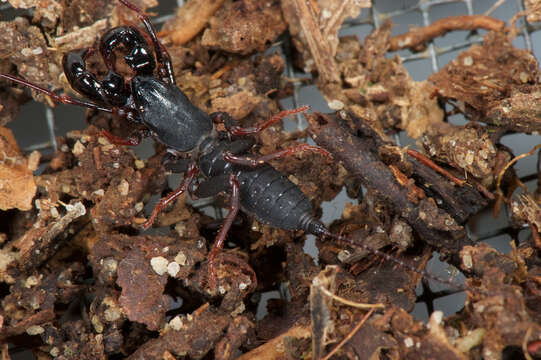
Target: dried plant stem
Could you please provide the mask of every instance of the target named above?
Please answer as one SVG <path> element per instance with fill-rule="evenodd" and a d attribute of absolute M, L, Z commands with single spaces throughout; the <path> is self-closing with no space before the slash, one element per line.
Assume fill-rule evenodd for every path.
<path fill-rule="evenodd" d="M 538 144 L 528 152 L 517 156 L 508 162 L 498 174 L 497 179 L 496 185 L 496 189 L 498 196 L 499 197 L 505 199 L 503 200 L 507 200 L 503 193 L 501 189 L 501 181 L 503 177 L 503 176 L 509 167 L 510 167 L 519 160 L 526 157 L 534 155 L 537 150 L 541 148 L 541 144 Z"/>
<path fill-rule="evenodd" d="M 381 303 L 373 304 L 358 303 L 346 299 L 334 294 L 328 290 L 321 286 L 320 285 L 319 289 L 321 292 L 335 300 L 349 306 L 364 310 L 371 309 L 380 309 L 385 307 L 385 305 Z"/>
<path fill-rule="evenodd" d="M 389 51 L 394 51 L 407 48 L 416 48 L 433 39 L 452 31 L 461 30 L 474 30 L 479 28 L 491 31 L 501 31 L 506 25 L 504 21 L 491 17 L 483 15 L 464 15 L 460 16 L 451 16 L 435 21 L 429 25 L 424 27 L 414 27 L 407 33 L 396 36 L 391 39 Z"/>
<path fill-rule="evenodd" d="M 328 360 L 332 356 L 351 339 L 355 334 L 362 326 L 365 323 L 375 310 L 376 309 L 370 309 L 360 321 L 345 338 L 322 359 L 323 360 Z"/>
<path fill-rule="evenodd" d="M 467 181 L 460 179 L 456 177 L 446 170 L 442 168 L 435 163 L 429 158 L 423 154 L 420 153 L 412 149 L 407 149 L 407 154 L 415 158 L 447 178 L 459 186 L 463 186 Z"/>
<path fill-rule="evenodd" d="M 299 21 L 301 27 L 315 62 L 320 78 L 323 83 L 340 83 L 339 73 L 336 62 L 334 61 L 328 41 L 322 35 L 316 15 L 313 8 L 304 0 L 294 0 L 293 2 Z"/>
<path fill-rule="evenodd" d="M 489 9 L 483 14 L 486 16 L 491 16 L 489 15 L 506 1 L 507 0 L 499 0 L 493 4 L 490 9 Z"/>

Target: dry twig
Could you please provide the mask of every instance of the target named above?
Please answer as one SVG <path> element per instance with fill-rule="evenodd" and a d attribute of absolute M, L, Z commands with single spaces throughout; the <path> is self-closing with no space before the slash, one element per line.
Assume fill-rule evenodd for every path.
<path fill-rule="evenodd" d="M 446 170 L 442 168 L 436 164 L 430 159 L 426 156 L 412 149 L 408 149 L 407 154 L 411 156 L 420 161 L 434 170 L 446 177 L 457 185 L 462 187 L 466 182 L 465 180 L 457 178 Z"/>
<path fill-rule="evenodd" d="M 400 215 L 416 230 L 420 238 L 439 249 L 456 250 L 470 242 L 462 228 L 455 223 L 444 210 L 439 210 L 430 199 L 422 199 L 416 203 L 411 201 L 408 189 L 400 185 L 396 180 L 395 176 L 389 167 L 379 160 L 370 145 L 371 141 L 360 138 L 352 135 L 337 116 L 315 113 L 307 117 L 310 124 L 309 132 L 316 143 L 330 151 L 335 159 L 341 162 L 351 175 L 359 179 L 367 189 L 374 192 L 381 200 L 399 210 Z M 433 225 L 438 217 L 445 228 L 438 229 Z M 429 216 L 430 225 L 424 221 Z"/>
<path fill-rule="evenodd" d="M 507 0 L 497 0 L 491 7 L 491 8 L 487 10 L 484 14 L 486 16 L 490 16 L 490 14 L 494 11 L 506 1 Z"/>
<path fill-rule="evenodd" d="M 488 16 L 480 15 L 463 15 L 459 16 L 452 16 L 437 20 L 425 27 L 413 27 L 408 33 L 392 37 L 389 51 L 394 51 L 407 48 L 418 49 L 424 46 L 425 43 L 437 37 L 456 30 L 470 30 L 483 29 L 491 31 L 501 31 L 505 26 L 505 22 Z"/>
<path fill-rule="evenodd" d="M 364 310 L 373 309 L 381 309 L 385 307 L 385 305 L 381 303 L 373 304 L 359 303 L 348 300 L 332 293 L 326 289 L 322 287 L 319 287 L 319 290 L 324 293 L 324 294 L 341 303 L 352 307 Z"/>
<path fill-rule="evenodd" d="M 508 169 L 515 163 L 519 160 L 526 157 L 534 155 L 537 150 L 541 148 L 541 144 L 540 144 L 538 145 L 537 145 L 528 152 L 517 156 L 507 163 L 498 174 L 497 177 L 496 187 L 496 191 L 499 197 L 505 200 L 507 200 L 507 199 L 504 195 L 501 189 L 501 183 L 503 176 Z"/>

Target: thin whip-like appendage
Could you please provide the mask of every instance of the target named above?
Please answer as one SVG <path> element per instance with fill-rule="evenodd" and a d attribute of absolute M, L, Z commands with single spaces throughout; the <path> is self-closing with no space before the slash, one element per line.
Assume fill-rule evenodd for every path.
<path fill-rule="evenodd" d="M 458 291 L 465 291 L 468 289 L 463 285 L 461 285 L 454 282 L 429 273 L 424 270 L 420 270 L 410 264 L 403 261 L 382 251 L 378 250 L 360 242 L 357 242 L 350 238 L 344 236 L 332 234 L 333 233 L 329 232 L 324 235 L 337 240 L 346 243 L 353 246 L 358 247 L 371 253 L 375 255 L 383 257 L 387 261 L 393 262 L 404 268 L 416 273 L 426 278 L 440 283 L 445 284 Z"/>
<path fill-rule="evenodd" d="M 59 103 L 70 104 L 89 108 L 106 112 L 112 113 L 114 109 L 105 107 L 80 99 L 74 98 L 65 94 L 59 95 L 50 90 L 47 89 L 32 83 L 24 79 L 8 74 L 0 74 L 0 78 L 3 78 L 22 85 L 42 93 L 50 97 L 55 101 Z"/>

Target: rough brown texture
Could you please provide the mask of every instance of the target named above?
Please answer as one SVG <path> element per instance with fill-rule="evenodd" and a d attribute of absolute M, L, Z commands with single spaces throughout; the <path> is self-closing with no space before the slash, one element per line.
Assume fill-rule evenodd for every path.
<path fill-rule="evenodd" d="M 453 251 L 459 249 L 465 244 L 469 243 L 463 230 L 446 212 L 438 208 L 434 200 L 430 198 L 426 199 L 419 199 L 400 184 L 391 170 L 380 160 L 371 148 L 371 139 L 365 141 L 361 138 L 352 136 L 345 124 L 346 114 L 341 120 L 339 115 L 330 116 L 316 113 L 308 119 L 311 126 L 310 131 L 315 141 L 319 144 L 330 150 L 334 157 L 343 163 L 344 167 L 354 176 L 358 177 L 367 188 L 376 193 L 377 197 L 389 204 L 392 208 L 399 209 L 398 213 L 414 228 L 422 239 L 432 245 L 442 250 L 445 249 Z"/>
<path fill-rule="evenodd" d="M 467 359 L 541 356 L 541 292 L 539 188 L 533 195 L 515 178 L 511 152 L 499 143 L 502 135 L 510 131 L 535 131 L 535 118 L 510 112 L 509 122 L 498 123 L 490 111 L 523 97 L 535 113 L 537 62 L 528 52 L 515 49 L 500 22 L 494 22 L 484 44 L 472 47 L 433 78 L 446 80 L 437 92 L 430 82 L 414 82 L 399 59 L 386 56 L 395 40 L 422 33 L 421 43 L 445 31 L 478 27 L 481 17 L 469 24 L 465 18 L 434 22 L 438 27 L 416 29 L 393 40 L 389 21 L 364 39 L 336 37 L 341 23 L 368 2 L 327 0 L 193 2 L 164 28 L 165 44 L 172 57 L 177 83 L 192 102 L 207 112 L 228 111 L 243 127 L 258 124 L 280 111 L 280 99 L 291 95 L 291 81 L 282 75 L 285 65 L 281 55 L 258 53 L 288 27 L 302 68 L 313 73 L 312 83 L 318 86 L 336 113 L 308 115 L 310 129 L 286 133 L 278 123 L 255 136 L 252 154 L 266 155 L 297 144 L 310 133 L 333 157 L 304 152 L 271 162 L 306 194 L 319 217 L 321 203 L 332 200 L 344 187 L 354 200 L 329 226 L 333 236 L 317 240 L 318 262 L 304 252 L 303 233 L 272 228 L 240 214 L 232 226 L 223 251 L 216 256 L 216 286 L 210 289 L 207 255 L 222 221 L 209 216 L 184 195 L 161 211 L 152 231 L 141 233 L 139 225 L 145 222 L 150 197 L 170 192 L 163 160 L 166 149 L 158 143 L 151 157 L 142 160 L 129 147 L 112 145 L 98 130 L 102 128 L 124 137 L 138 127 L 117 116 L 88 111 L 89 128 L 57 136 L 58 151 L 42 156 L 43 172 L 31 174 L 40 161 L 38 154 L 23 155 L 8 132 L 0 129 L 0 172 L 12 186 L 21 172 L 36 187 L 1 192 L 0 200 L 9 200 L 11 209 L 0 211 L 0 344 L 11 343 L 16 347 L 2 347 L 2 360 L 9 358 L 11 349 L 26 349 L 40 359 L 302 359 Z M 92 45 L 109 26 L 138 23 L 134 13 L 114 2 L 79 0 L 70 1 L 12 0 L 14 5 L 35 7 L 32 16 L 0 24 L 7 36 L 0 46 L 0 72 L 16 74 L 50 88 L 70 91 L 59 69 L 62 52 Z M 447 318 L 435 311 L 427 324 L 412 319 L 419 282 L 435 247 L 466 275 L 467 300 L 462 311 Z M 466 235 L 462 225 L 488 205 L 496 178 L 501 178 L 496 209 L 507 202 L 513 215 L 511 236 L 518 245 L 505 255 L 485 244 L 474 244 Z M 3 122 L 15 117 L 18 106 L 29 99 L 24 90 L 7 85 L 0 90 Z M 425 147 L 426 154 L 393 144 L 390 134 L 403 129 Z M 444 120 L 446 115 L 459 111 L 491 125 L 454 126 Z M 87 59 L 87 67 L 100 78 L 108 71 L 98 53 Z M 132 75 L 123 64 L 120 47 L 116 65 L 127 79 Z M 218 194 L 213 205 L 227 208 L 228 194 Z M 438 98 L 457 105 L 451 113 L 440 107 Z M 262 303 L 260 299 L 268 290 L 281 295 Z M 176 43 L 169 40 L 189 29 L 188 38 Z M 521 186 L 525 194 L 513 199 L 513 189 Z M 525 225 L 533 236 L 517 236 Z M 458 286 L 453 281 L 442 281 L 454 291 Z M 154 1 L 136 1 L 144 9 Z M 194 15 L 195 4 L 206 7 Z"/>
<path fill-rule="evenodd" d="M 286 24 L 283 19 L 278 1 L 239 0 L 241 1 L 229 1 L 224 4 L 209 21 L 209 27 L 203 34 L 201 45 L 234 53 L 247 54 L 257 51 L 262 51 L 274 41 L 286 28 Z"/>
<path fill-rule="evenodd" d="M 189 2 L 178 9 L 174 21 L 168 23 L 168 25 L 162 29 L 161 36 L 166 35 L 176 45 L 183 45 L 192 39 L 205 28 L 210 18 L 223 4 L 226 0 L 204 0 L 206 1 Z"/>
<path fill-rule="evenodd" d="M 117 284 L 123 288 L 119 301 L 128 319 L 132 321 L 143 323 L 147 326 L 149 330 L 159 330 L 165 317 L 165 313 L 168 307 L 168 300 L 162 295 L 166 281 L 166 276 L 156 274 L 140 250 L 135 249 L 128 253 L 125 258 L 121 260 L 118 266 Z"/>
<path fill-rule="evenodd" d="M 347 18 L 354 18 L 360 14 L 362 8 L 370 7 L 372 3 L 368 0 L 357 1 L 351 0 L 338 1 L 334 0 L 316 0 L 308 2 L 303 2 L 295 0 L 282 0 L 281 4 L 283 13 L 288 25 L 293 44 L 300 55 L 297 60 L 298 66 L 306 72 L 317 70 L 323 78 L 330 80 L 335 79 L 333 72 L 335 70 L 332 58 L 336 53 L 339 41 L 338 32 L 341 26 Z"/>
<path fill-rule="evenodd" d="M 452 99 L 464 102 L 464 111 L 473 118 L 507 130 L 523 132 L 532 132 L 541 130 L 540 110 L 537 105 L 541 93 L 538 81 L 538 62 L 530 51 L 515 48 L 507 35 L 503 32 L 490 32 L 485 35 L 482 45 L 474 45 L 469 49 L 463 52 L 439 72 L 431 75 L 428 79 L 436 86 L 439 96 L 445 99 Z"/>
<path fill-rule="evenodd" d="M 37 169 L 40 156 L 38 152 L 34 152 L 26 159 L 18 147 L 12 132 L 8 128 L 0 127 L 0 152 L 1 156 L 0 163 L 0 209 L 5 211 L 9 209 L 16 208 L 26 211 L 32 209 L 32 201 L 37 189 L 32 172 Z"/>

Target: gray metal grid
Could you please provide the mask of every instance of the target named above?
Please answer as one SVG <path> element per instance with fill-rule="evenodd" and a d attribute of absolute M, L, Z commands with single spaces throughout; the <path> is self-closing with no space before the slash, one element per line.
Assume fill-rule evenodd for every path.
<path fill-rule="evenodd" d="M 391 19 L 394 25 L 393 34 L 405 33 L 410 25 L 429 25 L 433 20 L 451 15 L 482 14 L 498 1 L 495 0 L 374 0 L 374 6 L 370 9 L 364 9 L 360 17 L 348 20 L 341 30 L 340 35 L 356 34 L 361 40 L 386 19 Z M 67 130 L 85 127 L 83 109 L 61 106 L 51 109 L 42 104 L 33 103 L 24 106 L 18 120 L 9 124 L 24 150 L 31 151 L 36 149 L 45 153 L 50 152 L 56 147 L 55 135 L 64 135 Z M 406 50 L 397 52 L 414 80 L 424 80 L 432 72 L 438 71 L 445 63 L 456 57 L 459 51 L 481 41 L 483 30 L 476 34 L 459 31 L 431 41 L 424 52 L 413 54 Z M 499 219 L 493 219 L 489 214 L 485 213 L 473 218 L 469 225 L 469 231 L 473 239 L 487 242 L 507 253 L 506 243 L 511 240 L 509 223 L 507 214 L 502 213 Z M 418 318 L 426 319 L 432 308 L 441 309 L 446 313 L 452 313 L 460 309 L 464 302 L 464 294 L 449 296 L 447 292 L 438 293 L 445 286 L 431 283 L 430 286 L 437 294 L 429 296 L 432 291 L 425 287 L 419 294 L 419 303 L 424 302 L 426 306 L 420 305 L 414 312 Z M 303 104 L 309 104 L 314 111 L 330 111 L 325 101 L 314 86 L 300 81 L 294 84 L 294 92 L 291 99 L 284 101 L 284 106 L 297 107 Z M 520 134 L 509 140 L 505 139 L 506 144 L 515 151 L 516 155 L 529 151 L 534 145 L 540 142 L 539 136 L 529 136 Z M 517 165 L 518 172 L 524 182 L 532 186 L 537 178 L 537 161 L 534 157 L 520 161 Z M 533 44 L 541 25 L 533 26 L 522 22 L 521 32 L 516 42 L 517 46 L 535 51 Z M 524 9 L 522 2 L 518 0 L 506 0 L 491 15 L 507 21 L 516 13 Z M 274 44 L 272 48 L 283 52 L 287 64 L 286 75 L 290 78 L 310 78 L 309 74 L 300 73 L 293 68 L 287 41 L 283 40 Z M 157 11 L 160 15 L 152 20 L 157 26 L 170 18 L 177 5 L 182 5 L 183 0 L 171 1 L 160 0 L 160 7 Z M 352 201 L 343 194 L 324 208 L 324 222 L 338 218 L 341 214 L 345 201 Z M 434 264 L 429 266 L 428 270 L 441 275 L 450 272 L 444 264 L 438 264 L 434 259 Z M 396 139 L 399 144 L 407 144 L 413 142 L 401 133 Z M 306 126 L 302 117 L 298 116 L 294 127 L 300 128 Z M 3 14 L 10 11 L 10 4 L 0 4 L 0 10 Z M 453 120 L 458 123 L 465 122 L 460 118 Z M 35 133 L 29 133 L 29 129 L 33 129 Z"/>
<path fill-rule="evenodd" d="M 525 9 L 521 0 L 498 1 L 470 0 L 443 0 L 389 1 L 375 0 L 372 8 L 363 11 L 359 18 L 347 20 L 339 34 L 357 35 L 361 40 L 386 19 L 391 19 L 393 23 L 393 36 L 406 32 L 410 25 L 425 26 L 438 19 L 452 15 L 463 15 L 484 14 L 490 10 L 490 15 L 508 22 L 513 15 Z M 482 36 L 486 31 L 481 30 L 477 32 L 458 31 L 430 41 L 424 52 L 414 53 L 404 49 L 388 56 L 399 55 L 414 80 L 425 80 L 431 72 L 436 72 L 445 64 L 456 57 L 460 51 L 482 41 Z M 511 250 L 509 243 L 515 230 L 511 228 L 506 207 L 497 218 L 493 218 L 490 208 L 471 219 L 467 226 L 467 231 L 473 240 L 485 242 L 507 254 Z M 417 306 L 413 312 L 414 317 L 425 320 L 434 309 L 442 310 L 446 314 L 451 314 L 463 308 L 465 294 L 445 290 L 445 285 L 425 280 L 418 290 Z M 294 83 L 294 90 L 291 106 L 296 107 L 308 103 L 314 109 L 320 111 L 331 111 L 316 90 L 305 82 Z M 514 134 L 503 138 L 502 142 L 513 150 L 516 155 L 527 152 L 541 141 L 539 135 Z M 521 179 L 533 192 L 537 179 L 537 157 L 533 156 L 516 165 L 517 171 Z M 527 24 L 521 18 L 518 22 L 521 30 L 515 42 L 515 46 L 535 51 L 532 39 L 541 26 Z M 453 277 L 457 283 L 463 282 L 464 278 L 457 270 L 439 261 L 436 253 L 427 268 L 428 271 L 441 277 Z M 352 201 L 343 193 L 329 204 L 323 204 L 324 212 L 323 219 L 328 221 L 339 217 L 346 201 Z M 308 76 L 297 72 L 287 57 L 287 76 L 291 78 Z M 414 144 L 405 133 L 400 133 L 394 138 L 399 145 Z M 457 115 L 451 120 L 458 124 L 467 123 L 463 116 Z M 299 114 L 296 125 L 301 128 L 307 125 Z M 520 235 L 521 240 L 529 235 L 529 229 L 524 228 Z M 325 214 L 330 206 L 332 215 Z M 497 7 L 492 8 L 496 3 L 500 3 Z M 318 100 L 319 104 L 314 103 L 314 99 Z"/>

